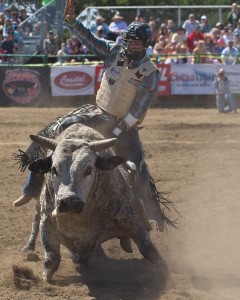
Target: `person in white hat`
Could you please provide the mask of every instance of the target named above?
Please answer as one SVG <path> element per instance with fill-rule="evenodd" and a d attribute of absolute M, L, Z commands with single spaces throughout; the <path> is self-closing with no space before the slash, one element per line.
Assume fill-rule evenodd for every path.
<path fill-rule="evenodd" d="M 231 38 L 227 40 L 227 46 L 222 50 L 221 55 L 221 60 L 223 65 L 233 65 L 237 64 L 237 61 L 239 52 L 237 48 L 235 46 L 234 48 L 234 43 L 232 38 Z"/>
<path fill-rule="evenodd" d="M 219 69 L 216 75 L 216 77 L 213 83 L 213 85 L 216 90 L 216 105 L 219 113 L 225 113 L 230 112 L 237 113 L 237 106 L 236 101 L 233 95 L 230 90 L 230 81 L 226 75 L 225 76 L 225 71 L 223 68 Z"/>
<path fill-rule="evenodd" d="M 123 16 L 122 16 L 118 13 L 117 13 L 113 16 L 112 21 L 109 25 L 109 29 L 112 34 L 112 39 L 115 41 L 117 37 L 118 36 L 125 30 L 127 29 L 127 24 L 124 20 Z"/>
<path fill-rule="evenodd" d="M 109 28 L 105 21 L 105 20 L 101 15 L 97 15 L 99 16 L 96 16 L 95 20 L 91 22 L 90 26 L 90 30 L 95 34 L 96 34 L 99 26 L 102 26 L 103 37 L 106 38 L 107 38 L 109 32 Z"/>
<path fill-rule="evenodd" d="M 211 24 L 209 23 L 206 15 L 204 15 L 201 17 L 200 26 L 200 31 L 203 33 L 210 33 L 210 32 L 212 28 Z"/>

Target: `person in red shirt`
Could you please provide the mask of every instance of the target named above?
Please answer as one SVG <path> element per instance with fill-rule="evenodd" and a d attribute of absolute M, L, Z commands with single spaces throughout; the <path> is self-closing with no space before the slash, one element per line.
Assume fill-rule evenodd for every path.
<path fill-rule="evenodd" d="M 202 32 L 201 34 L 200 27 L 201 26 L 197 26 L 194 30 L 187 38 L 187 45 L 190 52 L 192 52 L 195 47 L 196 47 L 199 40 L 204 40 L 204 36 Z"/>

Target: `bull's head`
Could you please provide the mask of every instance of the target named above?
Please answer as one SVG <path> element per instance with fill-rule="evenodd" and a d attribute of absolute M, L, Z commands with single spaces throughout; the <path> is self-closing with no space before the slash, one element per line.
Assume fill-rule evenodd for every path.
<path fill-rule="evenodd" d="M 28 166 L 30 171 L 43 174 L 49 172 L 48 177 L 53 188 L 55 203 L 55 209 L 53 213 L 55 215 L 68 212 L 75 213 L 80 213 L 83 209 L 91 192 L 93 187 L 97 168 L 104 170 L 112 170 L 124 161 L 122 157 L 111 155 L 100 155 L 96 153 L 111 147 L 116 142 L 115 138 L 91 142 L 88 143 L 81 139 L 63 139 L 58 142 L 55 140 L 35 135 L 30 135 L 30 137 L 34 142 L 43 147 L 54 151 L 51 156 L 39 159 Z"/>

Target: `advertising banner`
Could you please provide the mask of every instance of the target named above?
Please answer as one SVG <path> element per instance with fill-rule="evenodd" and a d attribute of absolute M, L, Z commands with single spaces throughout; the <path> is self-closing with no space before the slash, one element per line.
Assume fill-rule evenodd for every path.
<path fill-rule="evenodd" d="M 105 69 L 103 65 L 96 65 L 96 76 L 95 80 L 96 78 L 95 83 L 95 94 L 97 94 L 97 92 L 100 86 L 102 78 L 103 73 Z"/>
<path fill-rule="evenodd" d="M 21 67 L 7 66 L 5 67 L 1 67 L 0 78 L 1 85 L 0 94 L 1 104 L 6 105 L 12 102 L 19 103 L 17 104 L 42 103 L 49 98 L 50 86 L 49 78 L 50 74 L 49 68 L 39 67 Z"/>
<path fill-rule="evenodd" d="M 214 89 L 212 84 L 216 74 L 217 70 L 217 65 L 196 64 L 198 65 L 183 65 L 171 64 L 171 95 L 198 95 L 203 94 L 210 95 L 215 93 L 215 89 Z"/>
<path fill-rule="evenodd" d="M 95 95 L 95 69 L 96 69 L 95 65 L 77 65 L 75 66 L 55 66 L 51 67 L 51 72 L 50 76 L 51 80 L 51 86 L 52 96 L 64 96 L 87 95 Z"/>
<path fill-rule="evenodd" d="M 169 64 L 164 65 L 162 64 L 158 64 L 159 74 L 158 90 L 156 93 L 156 95 L 170 95 L 170 83 L 171 65 Z"/>
<path fill-rule="evenodd" d="M 208 95 L 215 94 L 215 90 L 213 86 L 213 82 L 215 78 L 217 71 L 221 68 L 223 68 L 227 77 L 228 77 L 231 83 L 230 89 L 232 93 L 240 93 L 240 70 L 239 65 L 222 65 L 206 64 L 184 65 L 179 65 L 171 64 L 171 76 L 170 80 L 171 84 L 171 95 Z"/>

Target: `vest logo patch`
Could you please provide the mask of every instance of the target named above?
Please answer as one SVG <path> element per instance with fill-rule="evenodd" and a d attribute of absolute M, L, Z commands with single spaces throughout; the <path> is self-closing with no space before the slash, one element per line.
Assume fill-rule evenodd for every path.
<path fill-rule="evenodd" d="M 129 83 L 135 86 L 140 86 L 141 85 L 141 81 L 137 80 L 133 78 L 130 78 L 128 81 Z"/>
<path fill-rule="evenodd" d="M 121 72 L 119 69 L 115 68 L 111 68 L 111 71 L 112 75 L 116 76 L 120 74 Z"/>

